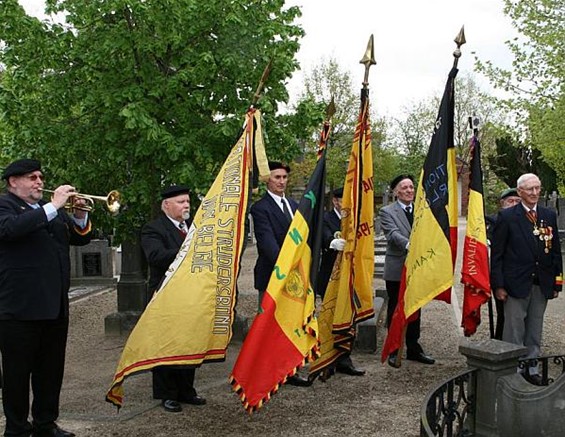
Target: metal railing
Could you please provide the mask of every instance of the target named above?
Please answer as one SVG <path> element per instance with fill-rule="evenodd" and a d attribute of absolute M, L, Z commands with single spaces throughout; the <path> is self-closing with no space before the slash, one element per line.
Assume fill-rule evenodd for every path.
<path fill-rule="evenodd" d="M 474 417 L 475 407 L 476 377 L 477 369 L 470 369 L 439 385 L 427 395 L 421 411 L 421 436 L 445 436 L 449 437 L 456 436 L 466 437 L 473 436 L 475 431 L 475 422 Z M 524 359 L 518 360 L 518 369 L 523 372 L 527 372 L 530 367 L 537 366 L 541 380 L 542 385 L 549 385 L 565 373 L 565 355 L 552 355 L 550 356 L 543 356 L 536 359 Z"/>
<path fill-rule="evenodd" d="M 421 436 L 462 436 L 466 437 L 474 435 L 475 390 L 477 369 L 470 369 L 441 384 L 428 394 L 421 411 Z"/>
<path fill-rule="evenodd" d="M 536 359 L 520 359 L 518 362 L 518 368 L 524 372 L 528 372 L 530 367 L 537 367 L 539 374 L 541 377 L 541 385 L 548 385 L 552 383 L 560 376 L 565 373 L 565 355 L 552 355 L 548 356 L 543 356 Z"/>

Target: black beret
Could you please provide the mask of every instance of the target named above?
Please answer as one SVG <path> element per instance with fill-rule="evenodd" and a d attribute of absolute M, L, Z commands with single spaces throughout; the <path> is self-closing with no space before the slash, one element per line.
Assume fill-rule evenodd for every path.
<path fill-rule="evenodd" d="M 4 170 L 2 176 L 3 179 L 8 180 L 9 177 L 14 176 L 18 176 L 33 172 L 41 169 L 41 165 L 39 161 L 32 159 L 20 159 L 9 164 Z"/>
<path fill-rule="evenodd" d="M 290 174 L 291 170 L 290 166 L 287 165 L 277 161 L 269 161 L 268 165 L 270 170 L 283 169 L 287 171 L 288 174 L 289 172 Z"/>
<path fill-rule="evenodd" d="M 190 192 L 189 188 L 185 186 L 181 185 L 172 185 L 168 187 L 160 194 L 163 200 L 173 197 L 184 194 L 189 194 Z"/>
<path fill-rule="evenodd" d="M 390 189 L 393 190 L 394 190 L 399 183 L 403 180 L 406 179 L 410 179 L 414 184 L 414 180 L 412 175 L 406 174 L 401 174 L 394 178 L 390 183 Z"/>
<path fill-rule="evenodd" d="M 502 192 L 499 198 L 501 200 L 511 196 L 518 196 L 517 189 L 515 188 L 508 188 Z"/>
<path fill-rule="evenodd" d="M 339 188 L 334 189 L 332 193 L 334 198 L 342 198 L 343 196 L 343 187 L 339 187 Z"/>

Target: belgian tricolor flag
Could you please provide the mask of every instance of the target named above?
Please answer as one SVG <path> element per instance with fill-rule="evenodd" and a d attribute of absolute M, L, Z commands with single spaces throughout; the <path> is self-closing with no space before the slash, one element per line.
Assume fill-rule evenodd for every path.
<path fill-rule="evenodd" d="M 229 380 L 234 390 L 239 396 L 245 409 L 251 413 L 261 408 L 288 378 L 296 373 L 299 368 L 317 356 L 319 350 L 318 337 L 318 324 L 314 315 L 315 309 L 315 299 L 314 286 L 318 268 L 322 234 L 323 206 L 326 164 L 326 143 L 329 133 L 330 125 L 326 121 L 320 140 L 320 152 L 317 164 L 289 228 L 262 301 L 262 312 L 256 316 L 243 344 Z"/>
<path fill-rule="evenodd" d="M 466 234 L 464 243 L 462 271 L 462 277 L 461 281 L 464 285 L 464 295 L 462 321 L 465 336 L 472 336 L 480 323 L 480 306 L 489 300 L 491 295 L 490 286 L 486 228 L 484 213 L 484 204 L 481 161 L 480 152 L 480 143 L 475 133 L 471 140 L 471 156 L 470 167 L 471 171 L 469 187 L 469 202 Z"/>
<path fill-rule="evenodd" d="M 382 362 L 394 351 L 399 349 L 403 340 L 403 333 L 410 317 L 434 298 L 438 298 L 449 303 L 454 271 L 457 243 L 457 174 L 455 161 L 454 134 L 454 81 L 458 71 L 454 66 L 449 74 L 438 113 L 429 149 L 420 177 L 415 202 L 414 218 L 408 254 L 406 258 L 402 274 L 398 302 L 382 352 Z"/>

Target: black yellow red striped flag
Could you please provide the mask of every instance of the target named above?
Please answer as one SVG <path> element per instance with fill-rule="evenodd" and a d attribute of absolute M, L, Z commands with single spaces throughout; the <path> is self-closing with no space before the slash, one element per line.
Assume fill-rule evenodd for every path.
<path fill-rule="evenodd" d="M 482 305 L 490 299 L 491 294 L 485 217 L 484 210 L 483 179 L 481 161 L 480 143 L 476 133 L 470 141 L 471 154 L 470 167 L 469 199 L 466 234 L 464 243 L 462 269 L 461 273 L 462 277 L 461 281 L 464 285 L 464 295 L 462 317 L 462 326 L 466 337 L 474 334 L 481 320 L 480 310 Z"/>
<path fill-rule="evenodd" d="M 330 124 L 326 123 L 322 132 L 320 143 L 321 154 L 289 228 L 262 301 L 262 312 L 256 316 L 242 346 L 230 378 L 233 390 L 238 394 L 245 409 L 251 413 L 261 408 L 281 386 L 305 364 L 315 358 L 319 353 L 318 334 L 318 324 L 315 315 L 315 301 L 314 286 L 318 269 L 322 235 L 323 207 L 326 161 L 326 143 L 329 134 Z"/>
<path fill-rule="evenodd" d="M 414 219 L 408 252 L 402 272 L 398 303 L 382 350 L 382 361 L 386 360 L 389 355 L 400 348 L 404 329 L 411 316 L 433 299 L 441 299 L 450 302 L 457 245 L 457 222 L 458 218 L 457 185 L 457 177 L 454 142 L 454 80 L 458 71 L 454 66 L 449 74 L 436 120 L 430 145 L 419 180 L 415 203 Z"/>

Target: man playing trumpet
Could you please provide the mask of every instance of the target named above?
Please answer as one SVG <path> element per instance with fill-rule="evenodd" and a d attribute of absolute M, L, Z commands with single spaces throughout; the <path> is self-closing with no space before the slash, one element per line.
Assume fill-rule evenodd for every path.
<path fill-rule="evenodd" d="M 91 239 L 91 226 L 86 211 L 75 209 L 72 217 L 62 210 L 69 198 L 77 193 L 71 185 L 61 185 L 55 189 L 50 202 L 43 201 L 43 175 L 40 162 L 32 159 L 22 159 L 13 162 L 4 169 L 2 176 L 6 183 L 7 193 L 0 197 L 0 348 L 3 371 L 2 401 L 6 422 L 5 435 L 70 437 L 75 435 L 58 427 L 56 423 L 59 413 L 59 398 L 63 377 L 69 317 L 70 260 L 69 255 L 69 245 L 86 245 Z M 28 422 L 30 381 L 33 397 L 31 410 L 33 422 Z M 77 205 L 84 203 L 84 199 L 78 199 Z"/>

